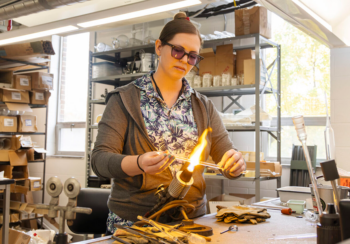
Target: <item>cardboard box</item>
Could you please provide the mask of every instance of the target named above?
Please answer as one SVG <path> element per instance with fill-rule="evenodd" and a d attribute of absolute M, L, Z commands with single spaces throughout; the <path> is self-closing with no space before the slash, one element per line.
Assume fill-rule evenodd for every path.
<path fill-rule="evenodd" d="M 34 72 L 30 73 L 25 73 L 25 75 L 30 75 L 31 77 L 32 86 L 32 90 L 53 90 L 53 74 L 42 72 Z"/>
<path fill-rule="evenodd" d="M 0 70 L 0 87 L 3 88 L 11 88 L 13 81 L 13 71 L 10 71 Z"/>
<path fill-rule="evenodd" d="M 29 219 L 35 219 L 36 218 L 36 214 L 34 213 L 30 213 L 29 215 Z"/>
<path fill-rule="evenodd" d="M 216 61 L 215 54 L 212 48 L 205 48 L 201 50 L 200 55 L 204 57 L 204 61 L 203 59 L 199 64 L 199 75 L 202 76 L 204 75 L 202 74 L 208 73 L 214 75 L 215 75 L 215 71 Z"/>
<path fill-rule="evenodd" d="M 17 132 L 17 117 L 13 116 L 0 116 L 0 132 Z"/>
<path fill-rule="evenodd" d="M 214 198 L 213 198 L 209 201 L 209 205 L 210 213 L 214 213 L 218 212 L 216 206 L 219 205 L 228 207 L 240 205 L 250 205 L 255 202 L 255 195 L 253 194 L 242 194 L 230 193 L 229 195 L 223 194 Z"/>
<path fill-rule="evenodd" d="M 40 56 L 55 55 L 55 54 L 51 41 L 38 41 L 34 42 L 30 42 L 17 44 L 13 44 L 0 47 L 0 56 L 8 57 L 12 57 L 21 58 L 19 57 L 27 58 L 31 56 Z"/>
<path fill-rule="evenodd" d="M 27 179 L 29 175 L 28 172 L 27 164 L 28 164 L 27 160 L 26 151 L 24 150 L 15 151 L 11 150 L 4 150 L 2 151 L 7 151 L 8 157 L 10 165 L 0 165 L 0 171 L 4 171 L 4 177 L 12 179 Z M 7 158 L 3 155 L 3 158 L 1 158 L 1 161 Z M 15 185 L 18 185 L 17 181 Z"/>
<path fill-rule="evenodd" d="M 29 189 L 30 188 L 26 186 L 26 179 L 16 179 L 14 184 L 11 184 L 10 188 L 10 192 L 13 193 L 20 193 L 26 195 L 28 193 Z M 21 206 L 21 208 L 20 209 L 12 208 L 12 210 L 25 211 L 25 209 L 27 205 L 27 203 L 18 202 L 14 202 L 16 203 L 25 204 L 25 206 Z"/>
<path fill-rule="evenodd" d="M 241 75 L 244 74 L 244 60 L 249 59 L 255 59 L 255 51 L 250 49 L 245 49 L 241 50 L 237 50 L 236 53 L 236 73 L 237 75 Z"/>
<path fill-rule="evenodd" d="M 41 148 L 32 148 L 28 150 L 27 151 L 27 160 L 30 161 L 40 161 L 44 160 L 45 156 L 45 155 L 47 152 L 45 149 Z"/>
<path fill-rule="evenodd" d="M 9 244 L 27 244 L 29 243 L 31 239 L 30 235 L 28 235 L 22 232 L 11 229 L 9 229 Z M 2 228 L 0 231 L 0 244 L 2 244 Z M 1 216 L 1 224 L 3 218 L 1 214 Z"/>
<path fill-rule="evenodd" d="M 8 103 L 10 102 L 3 104 L 2 103 L 0 107 L 3 108 L 5 108 L 11 111 L 10 112 L 9 116 L 10 115 L 11 117 L 12 113 L 11 112 L 14 111 L 15 111 L 16 116 L 17 115 L 17 111 L 24 112 L 32 112 L 32 110 L 29 106 L 28 104 L 16 103 Z"/>
<path fill-rule="evenodd" d="M 23 90 L 27 90 L 30 91 L 31 89 L 31 76 L 27 75 L 14 75 L 13 79 L 12 88 Z"/>
<path fill-rule="evenodd" d="M 258 33 L 268 39 L 272 38 L 271 37 L 271 14 L 266 8 L 262 7 L 255 7 L 251 8 L 239 9 L 235 11 L 235 35 L 238 36 L 250 34 L 254 34 Z"/>
<path fill-rule="evenodd" d="M 20 220 L 24 220 L 29 219 L 29 213 L 25 212 L 25 211 L 19 213 L 19 218 Z"/>
<path fill-rule="evenodd" d="M 10 223 L 14 223 L 19 222 L 20 218 L 19 220 L 19 213 L 10 213 L 9 217 L 10 217 L 9 221 Z M 3 215 L 1 212 L 0 217 L 0 224 L 4 223 L 3 222 Z M 2 230 L 0 236 L 0 239 L 2 235 Z M 9 241 L 9 243 L 13 244 L 12 243 L 12 242 Z M 0 244 L 1 244 L 1 239 L 0 240 Z M 22 244 L 21 242 L 20 244 Z"/>
<path fill-rule="evenodd" d="M 266 174 L 266 171 L 269 170 L 276 173 L 275 175 L 268 175 L 271 177 L 278 177 L 282 175 L 282 165 L 278 162 L 260 162 L 260 173 L 262 174 Z M 255 171 L 255 162 L 246 162 L 247 166 L 247 171 Z"/>
<path fill-rule="evenodd" d="M 11 138 L 12 144 L 11 149 L 13 150 L 26 149 L 24 150 L 32 148 L 34 146 L 30 136 L 17 135 L 13 135 Z"/>
<path fill-rule="evenodd" d="M 0 150 L 0 162 L 8 162 L 10 161 L 9 154 L 10 151 L 14 151 L 12 150 Z"/>
<path fill-rule="evenodd" d="M 28 163 L 27 159 L 26 150 L 19 150 L 17 151 L 9 151 L 9 155 L 10 163 L 11 166 L 26 166 Z M 25 177 L 23 178 L 27 178 L 29 177 Z"/>
<path fill-rule="evenodd" d="M 17 185 L 13 184 L 10 187 L 10 192 L 13 193 L 20 193 L 26 195 L 28 193 L 29 189 L 30 188 L 21 185 Z"/>
<path fill-rule="evenodd" d="M 32 104 L 47 105 L 51 94 L 49 91 L 45 90 L 34 90 L 30 92 L 30 103 Z"/>
<path fill-rule="evenodd" d="M 221 75 L 224 73 L 229 73 L 233 77 L 235 73 L 235 66 L 234 64 L 235 56 L 233 53 L 233 44 L 229 44 L 225 45 L 217 46 L 216 51 L 216 56 L 215 61 L 216 59 L 215 71 L 215 75 Z"/>
<path fill-rule="evenodd" d="M 42 182 L 40 177 L 28 177 L 30 178 L 26 179 L 26 183 L 25 183 L 29 190 L 30 191 L 40 191 L 42 188 Z"/>
<path fill-rule="evenodd" d="M 242 157 L 244 158 L 246 162 L 255 162 L 255 157 L 256 155 L 254 151 L 239 151 L 242 153 Z M 260 160 L 263 161 L 264 159 L 264 152 L 260 152 Z"/>
<path fill-rule="evenodd" d="M 13 89 L 11 88 L 1 88 L 0 91 L 0 101 L 4 102 L 21 103 L 25 103 L 29 104 L 30 102 L 29 95 L 29 91 Z"/>
<path fill-rule="evenodd" d="M 255 64 L 256 60 L 254 59 L 246 59 L 248 60 L 244 60 L 244 85 L 254 85 L 255 83 L 255 76 L 256 66 Z M 260 59 L 260 83 L 261 85 L 265 84 L 266 80 L 266 73 L 262 65 L 262 61 Z"/>
<path fill-rule="evenodd" d="M 19 115 L 18 118 L 18 132 L 36 132 L 38 131 L 37 127 L 36 116 L 32 115 Z"/>
<path fill-rule="evenodd" d="M 0 150 L 0 162 L 8 162 L 10 161 L 10 157 L 9 156 L 10 152 L 14 152 L 17 150 L 22 149 L 24 150 L 18 151 L 20 153 L 18 154 L 26 153 L 26 149 L 32 148 L 33 146 L 30 136 L 26 136 L 17 135 L 13 136 L 7 137 L 6 138 L 9 138 L 11 141 L 11 145 L 10 149 L 2 150 Z M 0 137 L 3 138 L 4 138 L 4 137 Z"/>

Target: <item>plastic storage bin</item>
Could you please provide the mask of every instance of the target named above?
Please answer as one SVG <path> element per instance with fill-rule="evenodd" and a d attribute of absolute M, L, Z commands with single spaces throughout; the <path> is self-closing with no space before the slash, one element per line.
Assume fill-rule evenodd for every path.
<path fill-rule="evenodd" d="M 306 202 L 302 200 L 289 200 L 287 203 L 288 207 L 292 209 L 292 211 L 294 211 L 298 214 L 302 214 L 305 208 L 305 206 Z"/>

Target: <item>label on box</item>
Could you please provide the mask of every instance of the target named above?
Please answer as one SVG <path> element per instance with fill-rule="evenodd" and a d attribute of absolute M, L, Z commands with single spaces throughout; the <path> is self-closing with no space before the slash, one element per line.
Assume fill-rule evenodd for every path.
<path fill-rule="evenodd" d="M 35 181 L 33 185 L 34 188 L 40 188 L 41 187 L 40 182 L 36 181 Z"/>
<path fill-rule="evenodd" d="M 21 93 L 17 92 L 13 92 L 11 93 L 12 95 L 12 99 L 15 100 L 21 100 Z"/>
<path fill-rule="evenodd" d="M 24 147 L 32 147 L 32 142 L 29 140 L 21 140 L 21 146 Z"/>
<path fill-rule="evenodd" d="M 42 83 L 43 85 L 47 85 L 51 87 L 52 87 L 53 79 L 52 77 L 48 76 L 42 76 Z"/>
<path fill-rule="evenodd" d="M 20 85 L 23 86 L 29 86 L 29 82 L 28 78 L 20 78 Z"/>
<path fill-rule="evenodd" d="M 14 119 L 4 119 L 4 126 L 7 127 L 13 127 L 14 125 Z"/>
<path fill-rule="evenodd" d="M 26 212 L 21 212 L 21 217 L 19 218 L 24 219 L 28 219 L 29 218 L 29 214 Z"/>
<path fill-rule="evenodd" d="M 44 93 L 35 93 L 35 100 L 44 100 Z"/>
<path fill-rule="evenodd" d="M 26 119 L 25 122 L 25 126 L 32 126 L 32 120 L 30 119 Z"/>

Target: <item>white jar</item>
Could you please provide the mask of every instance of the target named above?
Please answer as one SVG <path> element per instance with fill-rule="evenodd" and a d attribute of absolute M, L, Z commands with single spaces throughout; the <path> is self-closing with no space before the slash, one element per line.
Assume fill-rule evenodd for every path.
<path fill-rule="evenodd" d="M 213 76 L 211 74 L 207 73 L 203 75 L 203 82 L 202 80 L 203 87 L 211 87 L 213 82 Z"/>
<path fill-rule="evenodd" d="M 185 78 L 188 82 L 191 87 L 193 87 L 194 83 L 194 78 L 196 74 L 196 73 L 191 71 L 187 74 L 186 74 Z"/>
<path fill-rule="evenodd" d="M 197 88 L 203 87 L 202 86 L 202 77 L 198 75 L 197 74 L 194 78 L 194 86 L 192 87 Z"/>
<path fill-rule="evenodd" d="M 225 74 L 222 74 L 222 86 L 229 86 L 231 85 L 231 81 L 232 77 L 231 74 L 227 73 L 223 73 Z"/>
<path fill-rule="evenodd" d="M 213 79 L 213 86 L 216 87 L 223 85 L 222 84 L 222 77 L 220 76 L 214 76 Z"/>
<path fill-rule="evenodd" d="M 231 86 L 235 86 L 239 84 L 236 83 L 238 83 L 237 78 L 235 75 L 231 80 Z"/>

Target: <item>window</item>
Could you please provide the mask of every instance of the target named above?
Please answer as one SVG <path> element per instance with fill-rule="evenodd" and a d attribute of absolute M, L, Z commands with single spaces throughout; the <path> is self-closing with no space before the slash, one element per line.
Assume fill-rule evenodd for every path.
<path fill-rule="evenodd" d="M 87 99 L 88 78 L 89 60 L 89 33 L 84 33 L 62 37 L 61 60 L 61 68 L 59 92 L 59 97 L 58 112 L 56 130 L 56 155 L 68 155 L 83 156 L 85 151 L 85 135 Z"/>
<path fill-rule="evenodd" d="M 292 117 L 296 115 L 303 115 L 305 119 L 305 123 L 307 127 L 308 139 L 307 141 L 308 145 L 317 145 L 317 159 L 326 159 L 325 153 L 324 134 L 326 110 L 324 93 L 327 93 L 328 106 L 330 103 L 330 52 L 329 48 L 325 46 L 279 17 L 273 13 L 272 20 L 272 28 L 273 40 L 281 45 L 281 115 L 282 113 L 281 154 L 282 158 L 290 158 L 292 153 L 292 144 L 300 145 L 292 121 Z M 273 96 L 266 95 L 266 111 L 273 116 L 277 115 L 277 110 L 276 103 Z M 269 157 L 277 157 L 277 141 L 269 137 L 268 149 L 267 153 Z M 267 63 L 271 63 L 274 56 L 270 52 L 267 55 Z M 272 82 L 276 88 L 276 76 L 272 75 Z M 276 122 L 276 116 L 273 124 L 277 126 Z"/>

